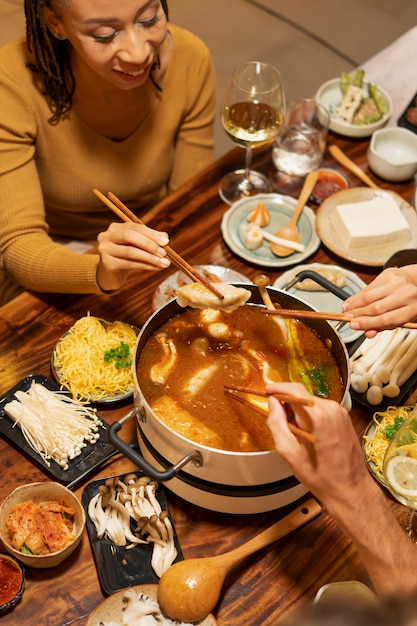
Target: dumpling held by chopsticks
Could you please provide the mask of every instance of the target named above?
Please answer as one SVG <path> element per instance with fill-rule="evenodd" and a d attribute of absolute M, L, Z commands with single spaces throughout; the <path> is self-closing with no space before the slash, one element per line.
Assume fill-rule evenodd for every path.
<path fill-rule="evenodd" d="M 180 306 L 204 309 L 209 308 L 216 309 L 228 312 L 235 310 L 246 303 L 251 295 L 251 292 L 247 289 L 235 287 L 226 283 L 216 283 L 216 289 L 224 296 L 222 300 L 201 283 L 195 282 L 196 283 L 187 284 L 179 288 L 177 292 L 177 301 Z"/>

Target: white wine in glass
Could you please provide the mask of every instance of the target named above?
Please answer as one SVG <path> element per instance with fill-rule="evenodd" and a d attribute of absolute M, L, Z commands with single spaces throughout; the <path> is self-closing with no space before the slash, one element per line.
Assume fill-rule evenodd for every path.
<path fill-rule="evenodd" d="M 385 453 L 383 469 L 385 481 L 390 492 L 398 501 L 407 507 L 408 513 L 405 518 L 401 523 L 411 540 L 416 541 L 414 525 L 417 506 L 417 409 L 414 409 L 398 430 L 391 441 Z"/>
<path fill-rule="evenodd" d="M 234 70 L 223 97 L 221 116 L 223 128 L 233 141 L 246 149 L 245 168 L 227 174 L 221 181 L 219 187 L 219 193 L 223 200 L 230 204 L 242 197 L 270 191 L 270 181 L 262 174 L 250 169 L 253 148 L 260 147 L 273 141 L 280 131 L 285 110 L 285 99 L 280 75 L 277 69 L 268 64 L 259 62 L 249 62 L 239 66 Z"/>

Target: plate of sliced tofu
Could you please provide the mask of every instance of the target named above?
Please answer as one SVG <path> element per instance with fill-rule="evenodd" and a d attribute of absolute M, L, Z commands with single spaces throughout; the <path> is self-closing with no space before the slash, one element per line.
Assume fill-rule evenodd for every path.
<path fill-rule="evenodd" d="M 416 209 L 393 191 L 363 187 L 358 187 L 338 192 L 323 202 L 316 214 L 316 230 L 323 244 L 339 256 L 352 262 L 368 266 L 383 266 L 389 257 L 398 250 L 417 247 L 417 218 Z"/>

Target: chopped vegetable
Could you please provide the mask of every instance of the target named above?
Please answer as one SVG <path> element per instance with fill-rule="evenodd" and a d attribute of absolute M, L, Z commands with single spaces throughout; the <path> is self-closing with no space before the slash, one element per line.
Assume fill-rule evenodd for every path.
<path fill-rule="evenodd" d="M 375 85 L 369 82 L 368 88 L 369 94 L 375 103 L 379 111 L 383 115 L 388 112 L 388 107 L 381 93 L 380 89 Z"/>
<path fill-rule="evenodd" d="M 104 354 L 104 361 L 107 363 L 113 363 L 117 369 L 125 368 L 129 368 L 132 364 L 132 360 L 130 350 L 130 346 L 125 342 L 121 341 L 119 347 L 114 347 L 108 350 Z"/>
<path fill-rule="evenodd" d="M 393 423 L 392 424 L 388 424 L 382 431 L 382 432 L 389 441 L 391 441 L 403 423 L 404 423 L 405 419 L 403 416 L 396 416 Z"/>
<path fill-rule="evenodd" d="M 356 125 L 364 125 L 373 123 L 381 119 L 382 116 L 388 113 L 388 106 L 379 87 L 372 83 L 368 83 L 368 96 L 363 93 L 364 81 L 364 70 L 358 68 L 352 76 L 346 72 L 341 72 L 340 77 L 340 87 L 342 94 L 342 99 L 336 110 L 336 119 Z"/>

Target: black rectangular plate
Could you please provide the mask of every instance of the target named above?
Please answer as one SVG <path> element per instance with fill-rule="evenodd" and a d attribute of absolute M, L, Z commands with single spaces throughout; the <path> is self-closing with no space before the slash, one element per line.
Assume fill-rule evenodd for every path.
<path fill-rule="evenodd" d="M 52 391 L 57 391 L 61 388 L 54 380 L 40 374 L 33 374 L 24 378 L 0 398 L 0 433 L 11 443 L 38 465 L 51 477 L 71 489 L 75 487 L 93 471 L 117 452 L 107 439 L 107 431 L 108 425 L 102 420 L 103 428 L 100 429 L 100 436 L 96 443 L 86 446 L 78 457 L 69 462 L 69 468 L 65 470 L 52 460 L 49 467 L 44 461 L 27 443 L 19 427 L 15 425 L 4 409 L 5 405 L 14 399 L 14 394 L 19 390 L 24 392 L 28 391 L 33 382 L 40 384 Z"/>
<path fill-rule="evenodd" d="M 400 116 L 397 122 L 398 126 L 404 127 L 411 131 L 415 133 L 417 133 L 417 126 L 410 123 L 406 118 L 406 113 L 410 107 L 411 108 L 417 106 L 417 93 L 416 93 L 406 108 Z"/>
<path fill-rule="evenodd" d="M 117 546 L 106 538 L 98 539 L 95 526 L 88 514 L 88 506 L 91 499 L 96 495 L 99 486 L 104 484 L 108 477 L 91 482 L 85 486 L 82 495 L 82 503 L 86 512 L 86 525 L 101 586 L 104 592 L 109 595 L 133 585 L 146 584 L 157 584 L 159 580 L 151 565 L 151 561 L 153 546 L 149 544 L 140 544 L 133 548 L 128 549 L 122 546 Z M 158 485 L 156 496 L 163 510 L 169 512 L 165 490 Z M 175 545 L 177 550 L 176 562 L 184 559 L 183 554 L 173 525 Z M 135 473 L 138 477 L 145 475 L 138 469 Z M 127 474 L 117 476 L 123 480 Z M 173 523 L 170 515 L 171 524 Z"/>

